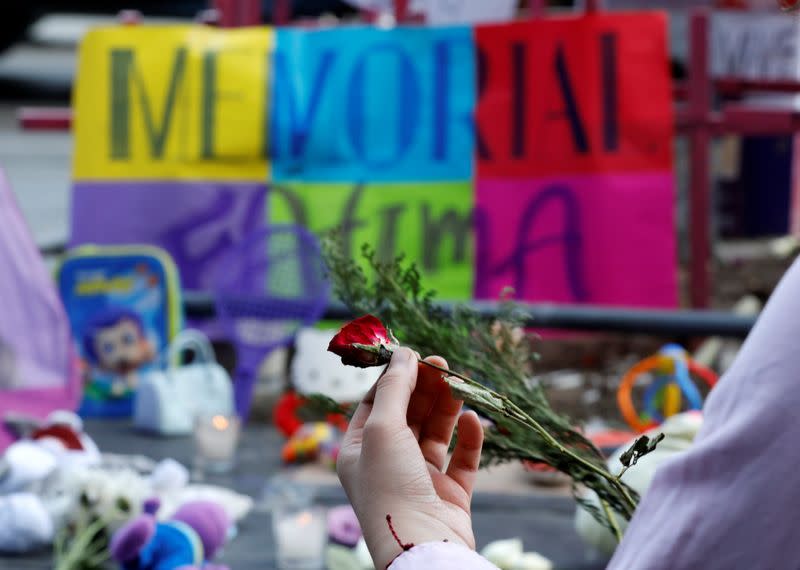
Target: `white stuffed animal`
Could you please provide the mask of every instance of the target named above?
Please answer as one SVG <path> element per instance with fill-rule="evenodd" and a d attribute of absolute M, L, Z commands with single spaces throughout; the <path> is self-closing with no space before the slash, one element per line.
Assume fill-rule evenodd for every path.
<path fill-rule="evenodd" d="M 29 438 L 22 439 L 10 445 L 0 460 L 0 496 L 19 491 L 28 490 L 51 475 L 55 469 L 76 466 L 87 466 L 99 464 L 101 456 L 96 444 L 83 430 L 83 423 L 75 413 L 64 411 L 59 411 L 51 413 L 43 424 L 34 430 Z"/>
<path fill-rule="evenodd" d="M 299 394 L 321 393 L 339 402 L 358 402 L 375 382 L 382 370 L 374 368 L 365 369 L 343 365 L 339 357 L 327 351 L 328 344 L 337 332 L 332 330 L 320 330 L 305 328 L 300 330 L 295 341 L 296 350 L 291 366 L 291 376 L 293 385 Z"/>
<path fill-rule="evenodd" d="M 182 506 L 186 503 L 194 501 L 210 501 L 218 504 L 224 509 L 230 520 L 235 523 L 245 518 L 252 508 L 254 503 L 253 499 L 223 487 L 190 483 L 190 474 L 187 468 L 173 459 L 164 459 L 156 465 L 152 472 L 147 478 L 152 494 L 162 502 L 158 512 L 158 518 L 167 520 Z"/>
<path fill-rule="evenodd" d="M 62 471 L 97 464 L 100 460 L 100 453 L 93 441 L 84 433 L 81 419 L 72 412 L 60 411 L 52 413 L 43 424 L 35 428 L 30 437 L 11 444 L 0 459 L 0 552 L 20 553 L 30 551 L 50 543 L 62 517 L 68 512 L 72 501 L 66 500 L 67 494 L 54 491 Z"/>
<path fill-rule="evenodd" d="M 105 462 L 96 445 L 83 431 L 80 419 L 69 411 L 52 414 L 45 423 L 33 431 L 31 437 L 13 443 L 0 460 L 0 552 L 25 553 L 51 544 L 56 533 L 69 521 L 82 521 L 94 515 L 102 515 L 112 530 L 134 515 L 146 498 L 153 496 L 161 498 L 164 504 L 158 515 L 168 516 L 186 502 L 196 500 L 215 501 L 223 507 L 234 522 L 244 518 L 254 505 L 251 498 L 220 487 L 190 484 L 188 470 L 176 461 L 168 459 L 153 465 L 152 473 L 147 477 L 122 461 Z M 129 463 L 139 463 L 138 457 L 131 457 Z M 124 499 L 125 509 L 121 508 L 119 499 Z"/>
<path fill-rule="evenodd" d="M 39 497 L 33 493 L 21 492 L 5 496 L 0 496 L 0 552 L 19 554 L 28 552 L 51 543 L 55 532 L 54 525 L 52 518 Z"/>
<path fill-rule="evenodd" d="M 659 466 L 673 456 L 686 450 L 690 447 L 702 424 L 701 412 L 691 411 L 675 415 L 669 418 L 661 425 L 645 433 L 649 438 L 663 432 L 665 437 L 658 445 L 656 450 L 644 456 L 622 475 L 622 480 L 642 496 L 648 489 Z M 610 531 L 601 525 L 582 507 L 576 510 L 575 524 L 578 534 L 587 542 L 605 554 L 610 556 L 616 548 L 617 541 Z M 618 473 L 621 469 L 620 456 L 634 443 L 635 439 L 621 446 L 609 459 L 607 463 L 612 473 Z M 600 505 L 594 492 L 588 492 L 584 498 L 599 509 Z M 620 529 L 624 532 L 628 522 L 615 514 Z"/>

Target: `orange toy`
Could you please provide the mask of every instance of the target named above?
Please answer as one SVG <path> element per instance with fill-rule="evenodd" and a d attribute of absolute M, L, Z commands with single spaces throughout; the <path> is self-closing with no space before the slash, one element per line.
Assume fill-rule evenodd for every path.
<path fill-rule="evenodd" d="M 702 406 L 702 398 L 693 380 L 692 376 L 702 379 L 711 389 L 716 384 L 718 377 L 712 370 L 694 361 L 683 348 L 677 345 L 667 345 L 660 350 L 658 354 L 649 357 L 635 364 L 622 378 L 617 394 L 617 400 L 620 411 L 631 428 L 640 433 L 659 425 L 663 419 L 680 412 L 683 406 L 683 399 L 687 399 L 688 409 L 699 410 Z M 633 403 L 632 389 L 640 375 L 649 372 L 655 374 L 656 380 L 649 388 L 645 396 L 645 413 L 639 413 Z M 662 406 L 662 412 L 656 411 L 656 402 L 659 398 Z"/>

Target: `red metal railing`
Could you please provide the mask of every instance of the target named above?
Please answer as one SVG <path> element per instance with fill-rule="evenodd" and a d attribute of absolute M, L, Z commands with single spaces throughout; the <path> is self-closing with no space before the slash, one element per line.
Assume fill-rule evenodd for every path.
<path fill-rule="evenodd" d="M 713 138 L 722 134 L 765 135 L 793 134 L 800 131 L 800 111 L 756 108 L 742 104 L 730 103 L 714 108 L 714 95 L 737 96 L 754 91 L 765 92 L 800 93 L 800 83 L 783 81 L 759 81 L 732 79 L 712 79 L 708 65 L 710 24 L 710 13 L 702 7 L 692 11 L 690 18 L 690 55 L 688 80 L 674 85 L 673 94 L 679 105 L 676 114 L 676 133 L 688 137 L 690 157 L 689 197 L 690 201 L 690 299 L 692 308 L 708 307 L 712 290 L 711 273 L 712 248 L 710 199 L 711 195 L 710 152 Z M 261 22 L 260 0 L 212 0 L 218 25 L 229 27 L 257 25 Z M 71 127 L 71 109 L 22 108 L 18 116 L 20 127 L 32 130 L 65 130 Z M 275 0 L 273 19 L 274 25 L 287 25 L 291 20 L 291 0 Z M 416 17 L 408 12 L 409 0 L 394 0 L 396 23 L 412 21 Z M 545 16 L 547 0 L 530 0 L 530 16 L 534 18 Z M 142 19 L 136 12 L 126 11 L 119 15 L 125 23 L 135 24 Z M 585 0 L 586 13 L 594 13 L 602 8 L 601 0 Z M 375 15 L 365 12 L 361 14 L 369 22 Z"/>

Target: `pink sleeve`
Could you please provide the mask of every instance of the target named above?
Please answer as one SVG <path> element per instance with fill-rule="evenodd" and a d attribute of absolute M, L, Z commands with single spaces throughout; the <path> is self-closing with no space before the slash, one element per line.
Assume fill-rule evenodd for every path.
<path fill-rule="evenodd" d="M 800 556 L 800 543 L 797 532 L 797 511 L 800 500 L 798 473 L 800 466 L 800 422 L 796 419 L 800 406 L 800 261 L 796 261 L 775 291 L 732 366 L 711 393 L 704 407 L 704 425 L 690 450 L 662 465 L 638 508 L 609 568 L 614 569 L 644 568 L 658 570 L 796 567 Z"/>
<path fill-rule="evenodd" d="M 498 570 L 495 566 L 474 551 L 458 544 L 443 542 L 432 542 L 418 545 L 402 554 L 394 560 L 387 570 L 427 570 L 431 569 L 442 570 Z"/>

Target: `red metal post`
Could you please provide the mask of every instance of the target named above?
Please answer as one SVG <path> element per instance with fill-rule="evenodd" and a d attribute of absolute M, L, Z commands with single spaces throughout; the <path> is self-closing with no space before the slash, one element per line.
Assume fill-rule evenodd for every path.
<path fill-rule="evenodd" d="M 395 20 L 398 25 L 404 22 L 408 19 L 408 0 L 394 0 Z"/>
<path fill-rule="evenodd" d="M 530 0 L 529 5 L 529 16 L 535 19 L 544 17 L 546 15 L 547 5 L 546 0 Z"/>
<path fill-rule="evenodd" d="M 219 25 L 223 27 L 235 27 L 257 25 L 261 22 L 261 4 L 260 0 L 213 0 L 212 7 L 218 11 L 220 15 L 220 20 Z"/>
<path fill-rule="evenodd" d="M 70 130 L 72 124 L 73 114 L 70 108 L 43 108 L 23 108 L 18 111 L 17 116 L 19 126 L 25 130 L 49 130 L 66 131 Z"/>
<path fill-rule="evenodd" d="M 690 57 L 687 110 L 691 122 L 689 128 L 690 170 L 690 225 L 689 229 L 691 249 L 690 254 L 690 296 L 691 306 L 695 308 L 704 308 L 708 306 L 711 292 L 711 282 L 710 263 L 711 259 L 710 200 L 711 191 L 710 168 L 710 151 L 711 135 L 709 122 L 712 116 L 712 88 L 708 67 L 708 47 L 709 13 L 704 9 L 696 9 L 691 13 L 690 28 Z"/>
<path fill-rule="evenodd" d="M 236 20 L 236 14 L 234 6 L 234 0 L 213 0 L 212 5 L 219 15 L 219 26 L 224 27 L 234 27 Z"/>
<path fill-rule="evenodd" d="M 291 20 L 291 0 L 274 0 L 273 9 L 273 24 L 276 26 L 288 25 Z"/>
<path fill-rule="evenodd" d="M 598 11 L 602 9 L 602 0 L 586 0 L 585 7 L 585 13 L 593 13 Z"/>
<path fill-rule="evenodd" d="M 244 26 L 259 26 L 262 22 L 262 5 L 261 0 L 242 0 L 241 25 Z"/>
<path fill-rule="evenodd" d="M 377 21 L 378 13 L 372 10 L 362 9 L 360 12 L 360 16 L 363 21 L 369 24 L 373 24 Z"/>

